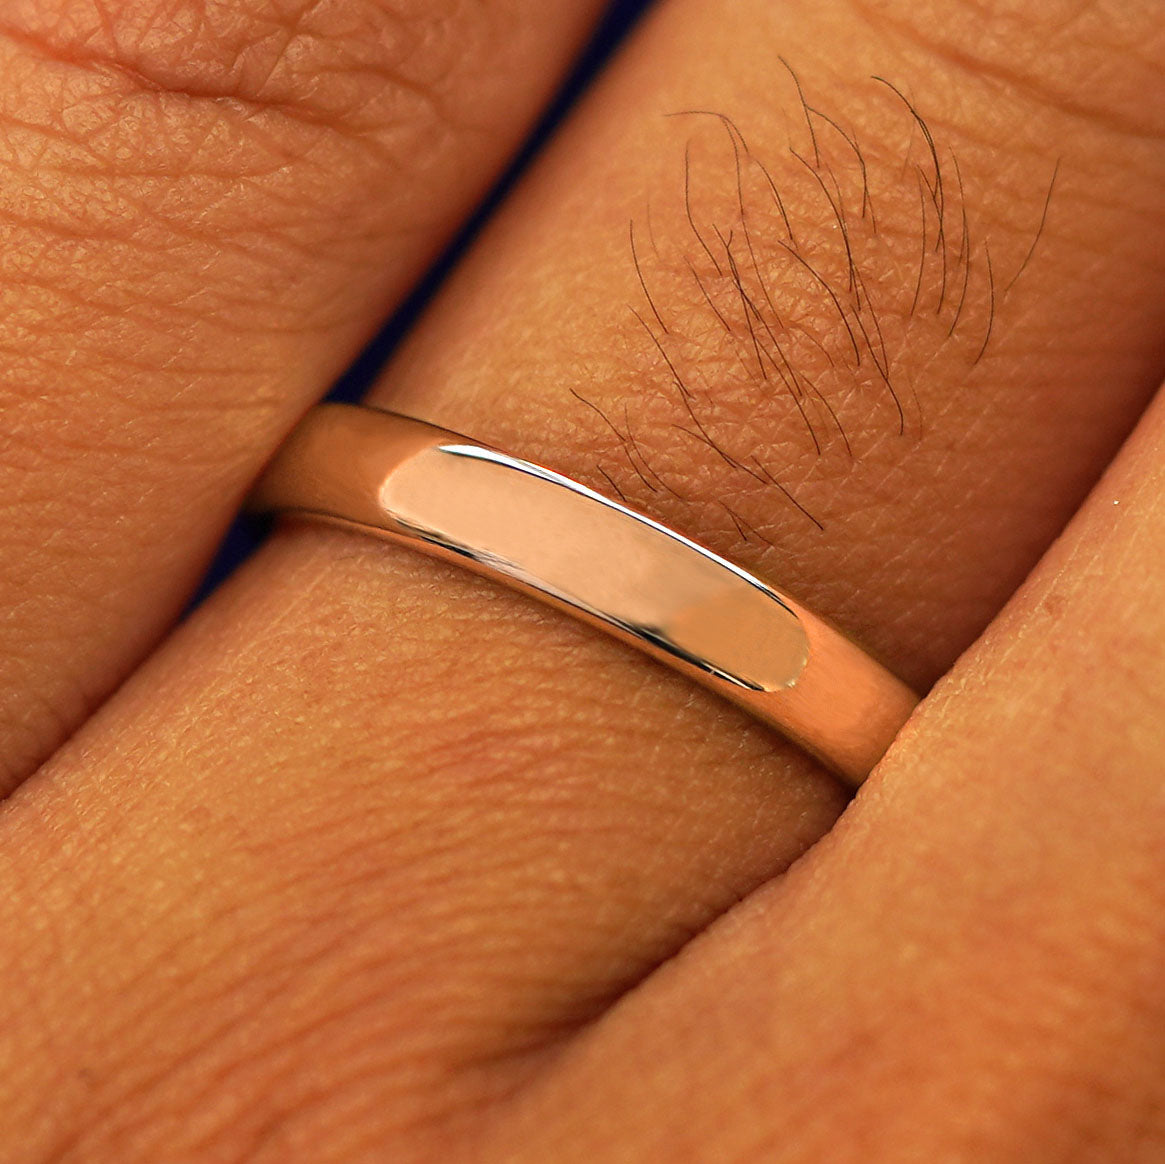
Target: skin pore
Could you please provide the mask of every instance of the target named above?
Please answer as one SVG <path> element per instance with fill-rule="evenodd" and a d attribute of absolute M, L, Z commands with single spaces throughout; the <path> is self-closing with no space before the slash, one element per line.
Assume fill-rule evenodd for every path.
<path fill-rule="evenodd" d="M 1165 370 L 1159 320 L 1165 123 L 1144 95 L 1161 84 L 1162 32 L 1148 5 L 667 0 L 654 11 L 499 212 L 398 355 L 371 399 L 498 444 L 610 491 L 774 579 L 839 623 L 921 688 L 948 674 L 853 803 L 816 765 L 729 707 L 584 627 L 435 561 L 335 531 L 290 524 L 144 663 L 0 808 L 0 1160 L 17 1162 L 578 1160 L 1154 1160 L 1161 1148 L 1161 904 L 1161 414 L 1146 408 Z M 124 554 L 135 572 L 168 559 L 145 485 L 110 506 L 146 517 Z M 318 218 L 360 254 L 372 228 L 343 214 L 374 188 L 315 167 L 350 198 Z M 293 166 L 277 222 L 253 205 L 247 227 L 276 245 L 297 222 Z M 29 529 L 61 529 L 62 504 L 44 509 L 39 477 L 20 496 Z M 103 460 L 74 449 L 65 463 L 96 481 Z M 260 469 L 254 445 L 234 447 L 240 480 Z M 329 330 L 330 360 L 355 355 L 353 337 Z M 173 445 L 164 456 L 197 479 L 193 454 Z M 444 31 L 486 10 L 450 5 Z M 112 178 L 135 173 L 134 157 L 110 160 Z M 204 167 L 232 180 L 229 150 Z M 310 5 L 307 16 L 332 20 L 344 6 Z M 236 116 L 210 101 L 196 116 Z"/>

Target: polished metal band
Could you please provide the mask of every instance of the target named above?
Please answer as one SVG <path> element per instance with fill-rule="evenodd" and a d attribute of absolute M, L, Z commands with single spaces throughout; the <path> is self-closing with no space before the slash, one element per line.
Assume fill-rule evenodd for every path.
<path fill-rule="evenodd" d="M 281 449 L 255 489 L 251 504 L 254 509 L 296 512 L 397 541 L 508 584 L 598 626 L 714 690 L 787 735 L 856 787 L 885 752 L 919 700 L 917 696 L 840 632 L 770 585 L 668 528 L 557 473 L 426 423 L 372 408 L 328 404 L 313 409 Z"/>

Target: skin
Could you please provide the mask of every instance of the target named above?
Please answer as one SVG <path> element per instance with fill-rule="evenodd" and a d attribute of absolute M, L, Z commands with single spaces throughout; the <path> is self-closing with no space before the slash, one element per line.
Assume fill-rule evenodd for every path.
<path fill-rule="evenodd" d="M 1162 33 L 1150 5 L 819 3 L 672 1 L 655 10 L 498 215 L 389 369 L 375 399 L 542 461 L 627 500 L 779 582 L 849 631 L 920 688 L 937 687 L 853 803 L 825 771 L 726 705 L 587 629 L 463 572 L 356 536 L 289 524 L 14 792 L 0 814 L 0 1119 L 2 1160 L 1156 1160 L 1165 1149 L 1163 868 L 1165 409 L 1151 400 L 1165 370 L 1160 330 L 1162 133 Z M 280 173 L 282 214 L 302 196 L 316 233 L 295 240 L 296 264 L 362 255 L 370 284 L 332 273 L 362 325 L 322 320 L 310 337 L 271 316 L 247 377 L 198 400 L 221 445 L 159 442 L 135 494 L 136 459 L 97 498 L 125 522 L 67 518 L 110 539 L 90 584 L 123 614 L 69 624 L 69 659 L 106 659 L 95 690 L 157 638 L 200 557 L 152 537 L 176 471 L 204 483 L 204 548 L 288 420 L 348 357 L 385 303 L 384 270 L 397 255 L 401 291 L 432 250 L 370 250 L 364 180 L 326 195 L 292 167 Z M 101 481 L 125 426 L 100 424 L 82 445 L 52 443 L 44 391 L 27 391 L 32 472 L 11 473 L 20 550 L 67 515 L 61 479 L 40 470 L 49 448 L 72 482 Z M 140 414 L 222 354 L 220 301 L 141 349 Z M 240 84 L 248 66 L 157 47 L 148 35 L 119 83 L 165 76 L 167 93 Z M 49 681 L 23 688 L 14 675 L 0 690 L 62 726 L 13 746 L 13 781 L 85 715 Z M 789 360 L 835 407 L 805 417 L 751 342 L 760 317 L 789 319 Z M 840 287 L 852 255 L 884 334 L 851 344 L 842 314 L 779 238 Z M 65 642 L 21 622 L 24 558 L 10 552 L 0 595 L 44 677 L 64 669 Z M 261 436 L 232 437 L 229 418 L 288 361 L 302 378 Z M 497 105 L 496 158 L 533 110 L 535 87 Z M 16 304 L 54 343 L 43 300 L 66 275 L 50 267 Z M 287 221 L 258 201 L 237 228 L 283 247 Z M 417 175 L 396 178 L 427 212 L 442 171 L 406 150 Z M 4 46 L 43 76 L 45 28 L 29 26 Z M 108 364 L 83 357 L 88 413 L 111 392 Z M 68 579 L 70 541 L 60 536 L 27 568 Z M 177 98 L 174 118 L 233 118 L 235 104 Z M 562 15 L 541 33 L 563 61 L 584 20 Z M 210 481 L 197 456 L 206 447 L 232 470 Z M 66 172 L 52 215 L 86 188 Z M 171 304 L 135 267 L 124 284 Z M 175 260 L 170 278 L 197 280 L 204 267 Z M 754 159 L 784 194 L 786 224 Z M 135 232 L 111 222 L 110 256 Z"/>
<path fill-rule="evenodd" d="M 0 472 L 0 491 L 9 499 L 0 549 L 0 604 L 7 613 L 0 631 L 0 791 L 8 792 L 76 728 L 153 645 L 186 599 L 253 476 L 298 416 L 399 302 L 493 180 L 560 77 L 600 3 L 492 1 L 473 7 L 451 3 L 353 4 L 339 10 L 297 3 L 117 4 L 37 0 L 4 4 L 0 26 L 0 212 L 4 223 L 1 404 L 8 446 Z"/>

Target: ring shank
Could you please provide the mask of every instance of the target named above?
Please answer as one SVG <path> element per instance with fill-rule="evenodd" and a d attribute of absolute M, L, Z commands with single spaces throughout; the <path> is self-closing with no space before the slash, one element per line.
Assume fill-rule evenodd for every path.
<path fill-rule="evenodd" d="M 298 513 L 399 542 L 476 571 L 567 611 L 650 654 L 729 699 L 794 740 L 856 787 L 885 752 L 917 702 L 917 696 L 840 632 L 773 587 L 668 528 L 554 472 L 429 424 L 370 408 L 328 404 L 313 409 L 275 457 L 251 496 L 251 508 Z"/>

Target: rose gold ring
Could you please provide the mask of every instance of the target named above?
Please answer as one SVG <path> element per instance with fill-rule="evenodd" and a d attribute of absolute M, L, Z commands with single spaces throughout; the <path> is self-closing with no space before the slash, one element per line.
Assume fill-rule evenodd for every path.
<path fill-rule="evenodd" d="M 795 741 L 856 787 L 884 754 L 918 702 L 917 695 L 835 628 L 775 588 L 678 533 L 566 477 L 454 433 L 396 414 L 364 407 L 328 404 L 314 408 L 282 447 L 256 487 L 250 503 L 254 510 L 293 512 L 405 544 L 504 583 L 595 625 L 721 694 Z"/>

